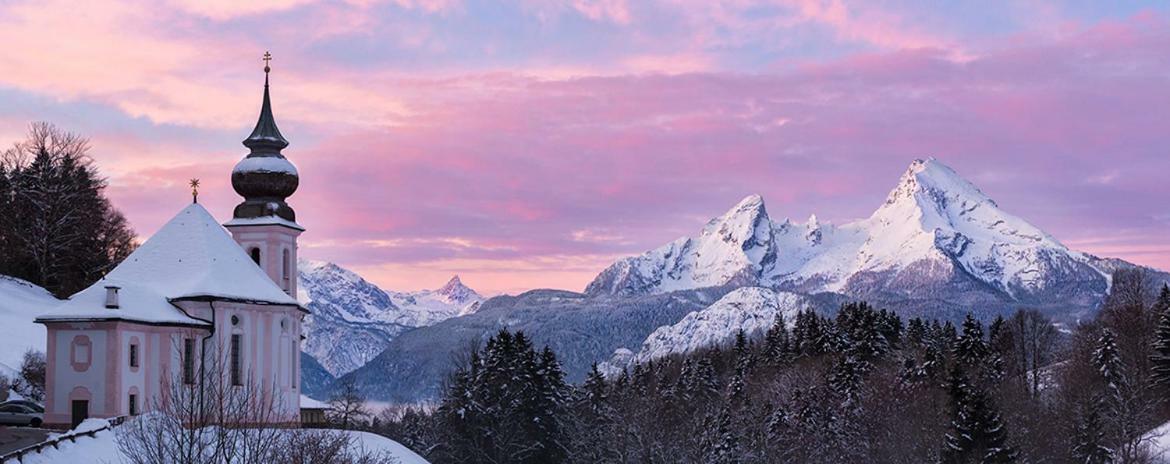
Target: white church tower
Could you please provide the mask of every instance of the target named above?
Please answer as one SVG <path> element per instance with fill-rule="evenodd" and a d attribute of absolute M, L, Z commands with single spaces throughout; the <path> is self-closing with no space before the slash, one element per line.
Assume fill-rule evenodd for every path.
<path fill-rule="evenodd" d="M 271 68 L 266 65 L 264 95 L 259 119 L 251 134 L 243 143 L 251 152 L 234 167 L 231 178 L 233 189 L 245 199 L 235 207 L 233 218 L 224 225 L 244 250 L 282 290 L 293 298 L 297 298 L 297 238 L 305 229 L 297 224 L 294 210 L 285 201 L 295 192 L 300 182 L 296 168 L 280 152 L 290 144 L 281 134 L 273 117 L 269 93 L 268 75 Z"/>

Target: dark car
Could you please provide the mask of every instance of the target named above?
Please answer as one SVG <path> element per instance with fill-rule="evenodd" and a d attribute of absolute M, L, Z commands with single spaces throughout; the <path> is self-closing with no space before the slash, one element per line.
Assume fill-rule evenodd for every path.
<path fill-rule="evenodd" d="M 0 424 L 11 425 L 24 425 L 38 427 L 43 423 L 43 413 L 37 411 L 24 405 L 16 404 L 8 404 L 6 405 L 0 405 Z"/>

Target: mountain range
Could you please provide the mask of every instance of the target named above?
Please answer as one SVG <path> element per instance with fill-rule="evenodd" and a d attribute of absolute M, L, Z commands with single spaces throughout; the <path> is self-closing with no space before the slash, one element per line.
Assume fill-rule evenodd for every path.
<path fill-rule="evenodd" d="M 458 276 L 453 277 L 440 289 L 411 292 L 398 292 L 386 291 L 367 281 L 355 273 L 332 263 L 300 260 L 298 264 L 299 274 L 299 300 L 311 311 L 305 322 L 306 341 L 303 350 L 332 376 L 339 376 L 360 367 L 383 351 L 392 339 L 410 329 L 427 326 L 446 319 L 475 312 L 483 300 L 482 296 L 462 283 Z"/>
<path fill-rule="evenodd" d="M 740 329 L 752 334 L 765 330 L 779 313 L 791 322 L 794 312 L 808 308 L 831 314 L 844 302 L 862 299 L 905 315 L 959 319 L 971 311 L 983 319 L 1024 307 L 1039 308 L 1060 322 L 1072 322 L 1093 314 L 1108 293 L 1112 271 L 1138 266 L 1073 250 L 1025 220 L 1007 212 L 981 190 L 936 159 L 914 161 L 876 210 L 866 218 L 838 225 L 811 218 L 804 222 L 771 219 L 762 197 L 752 194 L 703 226 L 696 235 L 681 238 L 635 256 L 620 259 L 599 273 L 583 292 L 543 289 L 486 299 L 455 276 L 439 289 L 410 292 L 386 291 L 334 263 L 300 260 L 300 300 L 312 313 L 306 319 L 302 370 L 305 393 L 324 399 L 343 380 L 353 380 L 371 399 L 398 402 L 420 402 L 438 397 L 444 377 L 477 345 L 500 329 L 523 330 L 539 345 L 547 345 L 556 351 L 570 381 L 580 381 L 594 362 L 613 373 L 634 363 L 731 342 Z M 33 285 L 0 277 L 0 303 L 34 301 L 17 305 L 51 307 L 59 301 Z M 42 345 L 33 340 L 14 339 L 11 354 Z M 31 317 L 14 307 L 7 310 L 17 320 L 31 325 Z M 1156 281 L 1170 281 L 1170 274 L 1147 268 Z M 13 358 L 0 361 L 0 372 L 19 360 Z"/>
<path fill-rule="evenodd" d="M 345 376 L 374 398 L 406 402 L 436 398 L 443 376 L 477 344 L 499 329 L 524 330 L 539 344 L 546 344 L 556 350 L 571 381 L 580 380 L 593 362 L 606 362 L 609 368 L 731 341 L 738 330 L 759 331 L 779 312 L 789 315 L 804 307 L 831 313 L 843 302 L 862 299 L 905 315 L 959 319 L 969 312 L 985 319 L 1023 307 L 1038 308 L 1060 321 L 1071 322 L 1095 312 L 1109 290 L 1112 271 L 1137 265 L 1072 250 L 1022 218 L 1008 213 L 977 187 L 937 159 L 914 160 L 875 212 L 866 218 L 839 225 L 820 221 L 814 216 L 803 222 L 771 219 L 760 195 L 751 195 L 705 225 L 696 236 L 681 238 L 639 255 L 620 259 L 601 272 L 582 293 L 543 289 L 485 300 L 476 312 L 400 333 L 374 359 Z M 1170 275 L 1149 269 L 1158 280 L 1170 280 Z"/>

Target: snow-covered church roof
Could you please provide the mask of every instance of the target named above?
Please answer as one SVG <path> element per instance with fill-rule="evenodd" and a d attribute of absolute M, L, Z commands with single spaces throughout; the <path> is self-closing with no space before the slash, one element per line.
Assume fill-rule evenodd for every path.
<path fill-rule="evenodd" d="M 74 295 L 59 307 L 38 318 L 38 322 L 73 320 L 125 320 L 157 324 L 207 325 L 202 321 L 191 318 L 170 302 L 174 300 L 193 299 L 214 299 L 297 306 L 298 302 L 280 289 L 201 205 L 193 203 L 182 210 L 155 234 L 101 280 Z M 119 286 L 119 308 L 105 308 L 107 286 Z"/>

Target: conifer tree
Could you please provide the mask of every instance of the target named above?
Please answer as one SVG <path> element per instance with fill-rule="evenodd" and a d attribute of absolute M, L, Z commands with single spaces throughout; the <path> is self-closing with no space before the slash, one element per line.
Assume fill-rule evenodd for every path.
<path fill-rule="evenodd" d="M 1158 321 L 1153 342 L 1153 353 L 1150 358 L 1151 364 L 1151 381 L 1165 392 L 1170 391 L 1170 286 L 1164 285 L 1152 309 L 1154 315 Z"/>
<path fill-rule="evenodd" d="M 1073 447 L 1072 454 L 1076 462 L 1086 464 L 1107 464 L 1113 462 L 1113 452 L 1106 444 L 1104 425 L 1102 421 L 1100 400 L 1093 399 L 1087 404 L 1082 406 L 1079 412 L 1075 426 Z"/>
<path fill-rule="evenodd" d="M 1098 340 L 1096 347 L 1092 355 L 1092 362 L 1104 380 L 1110 396 L 1116 399 L 1120 397 L 1122 390 L 1126 385 L 1126 379 L 1123 365 L 1113 332 L 1105 328 Z"/>
<path fill-rule="evenodd" d="M 905 340 L 908 346 L 913 347 L 922 346 L 927 337 L 927 328 L 922 319 L 917 317 L 916 317 L 909 320 L 906 327 Z"/>
<path fill-rule="evenodd" d="M 765 356 L 767 360 L 774 364 L 781 365 L 787 362 L 792 349 L 791 344 L 791 340 L 784 316 L 782 311 L 777 311 L 773 323 L 765 334 Z"/>
<path fill-rule="evenodd" d="M 732 419 L 729 410 L 723 409 L 709 427 L 702 451 L 704 464 L 734 464 L 742 462 L 743 454 L 740 448 L 740 440 L 738 431 L 732 425 Z"/>
<path fill-rule="evenodd" d="M 745 331 L 741 329 L 737 331 L 734 347 L 734 352 L 736 364 L 735 367 L 737 371 L 747 371 L 753 363 L 752 355 Z"/>
<path fill-rule="evenodd" d="M 948 387 L 952 403 L 952 428 L 945 438 L 945 444 L 942 454 L 942 461 L 947 464 L 958 463 L 1014 463 L 1019 453 L 1007 444 L 1007 433 L 999 413 L 985 392 L 970 383 L 957 365 L 952 372 Z"/>
<path fill-rule="evenodd" d="M 985 360 L 988 354 L 988 348 L 984 338 L 983 325 L 968 312 L 962 326 L 962 332 L 956 341 L 954 348 L 954 354 L 956 361 L 967 366 L 978 366 Z"/>

